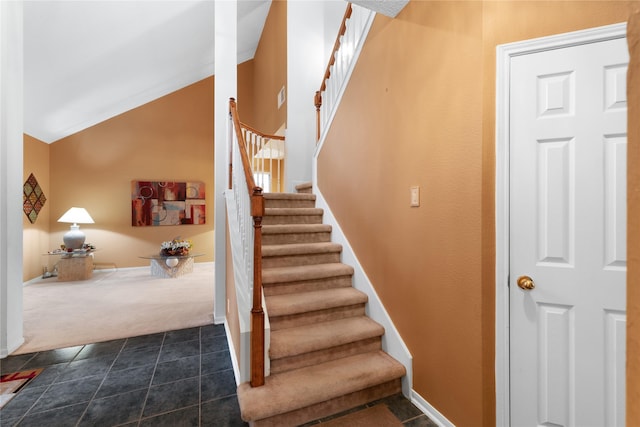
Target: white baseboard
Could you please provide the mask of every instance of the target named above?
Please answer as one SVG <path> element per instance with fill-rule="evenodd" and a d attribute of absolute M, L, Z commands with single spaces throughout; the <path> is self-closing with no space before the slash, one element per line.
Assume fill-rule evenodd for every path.
<path fill-rule="evenodd" d="M 426 415 L 436 424 L 441 427 L 454 427 L 456 426 L 430 404 L 421 396 L 413 390 L 411 390 L 411 402 Z"/>
<path fill-rule="evenodd" d="M 148 269 L 148 266 L 141 267 L 124 267 L 120 268 L 116 267 L 108 268 L 94 268 L 92 272 L 105 273 L 128 270 L 144 269 Z M 44 281 L 48 281 L 52 279 L 56 280 L 57 275 L 52 275 L 48 277 L 37 276 L 25 282 L 23 282 L 23 286 L 26 286 L 38 283 L 38 284 Z"/>
<path fill-rule="evenodd" d="M 7 357 L 19 348 L 25 343 L 25 339 L 23 337 L 19 337 L 21 338 L 17 341 L 18 342 L 12 343 L 6 348 L 0 348 L 0 359 Z"/>
<path fill-rule="evenodd" d="M 235 379 L 237 387 L 241 382 L 241 374 L 238 360 L 236 356 L 236 351 L 227 320 L 226 319 L 223 321 L 227 340 Z"/>

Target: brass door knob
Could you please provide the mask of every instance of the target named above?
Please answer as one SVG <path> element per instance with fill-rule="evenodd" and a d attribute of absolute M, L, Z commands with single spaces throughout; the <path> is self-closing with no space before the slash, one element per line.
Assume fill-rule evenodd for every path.
<path fill-rule="evenodd" d="M 533 280 L 528 276 L 522 276 L 517 279 L 517 286 L 524 290 L 531 290 L 535 288 L 535 284 Z"/>

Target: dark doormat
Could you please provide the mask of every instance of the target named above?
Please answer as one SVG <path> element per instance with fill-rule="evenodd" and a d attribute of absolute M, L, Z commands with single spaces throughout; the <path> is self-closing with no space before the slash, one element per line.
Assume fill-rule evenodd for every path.
<path fill-rule="evenodd" d="M 322 424 L 324 427 L 402 427 L 402 423 L 393 414 L 385 404 L 379 404 L 372 407 L 340 417 Z"/>
<path fill-rule="evenodd" d="M 30 381 L 43 371 L 42 367 L 41 369 L 28 370 L 12 373 L 5 374 L 0 377 L 0 409 L 8 402 Z"/>

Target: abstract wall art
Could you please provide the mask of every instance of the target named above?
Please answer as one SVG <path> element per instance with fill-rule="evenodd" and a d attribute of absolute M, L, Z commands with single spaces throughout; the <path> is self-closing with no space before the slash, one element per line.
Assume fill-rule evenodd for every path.
<path fill-rule="evenodd" d="M 47 200 L 41 188 L 32 172 L 23 186 L 23 211 L 33 225 L 36 221 L 39 213 Z"/>
<path fill-rule="evenodd" d="M 131 181 L 131 188 L 132 226 L 158 226 L 169 225 L 206 224 L 205 193 L 205 183 L 196 181 L 179 182 L 171 181 Z"/>

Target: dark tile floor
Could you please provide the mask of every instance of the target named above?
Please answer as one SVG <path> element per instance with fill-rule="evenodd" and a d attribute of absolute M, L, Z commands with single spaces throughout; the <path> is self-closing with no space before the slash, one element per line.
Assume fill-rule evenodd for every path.
<path fill-rule="evenodd" d="M 32 368 L 44 368 L 43 372 L 30 382 L 8 403 L 0 411 L 0 426 L 66 427 L 71 426 L 248 426 L 241 419 L 236 393 L 236 385 L 224 328 L 221 324 L 200 327 L 29 354 L 13 356 L 0 360 L 0 372 L 9 373 Z M 382 400 L 406 427 L 436 426 L 402 395 L 396 395 Z M 326 420 L 319 420 L 310 424 L 317 424 Z"/>
<path fill-rule="evenodd" d="M 240 418 L 236 394 L 236 386 L 225 331 L 222 325 L 200 327 L 42 352 L 8 357 L 0 361 L 0 370 L 4 373 L 41 367 L 46 369 L 33 380 L 0 410 L 0 426 L 7 426 L 136 426 L 247 426 Z"/>
<path fill-rule="evenodd" d="M 401 423 L 406 427 L 438 427 L 438 425 L 432 421 L 407 399 L 402 394 L 398 394 L 375 401 L 361 407 L 355 408 L 348 411 L 325 418 L 304 424 L 303 427 L 321 427 L 323 423 L 360 410 L 379 404 L 385 404 Z"/>

